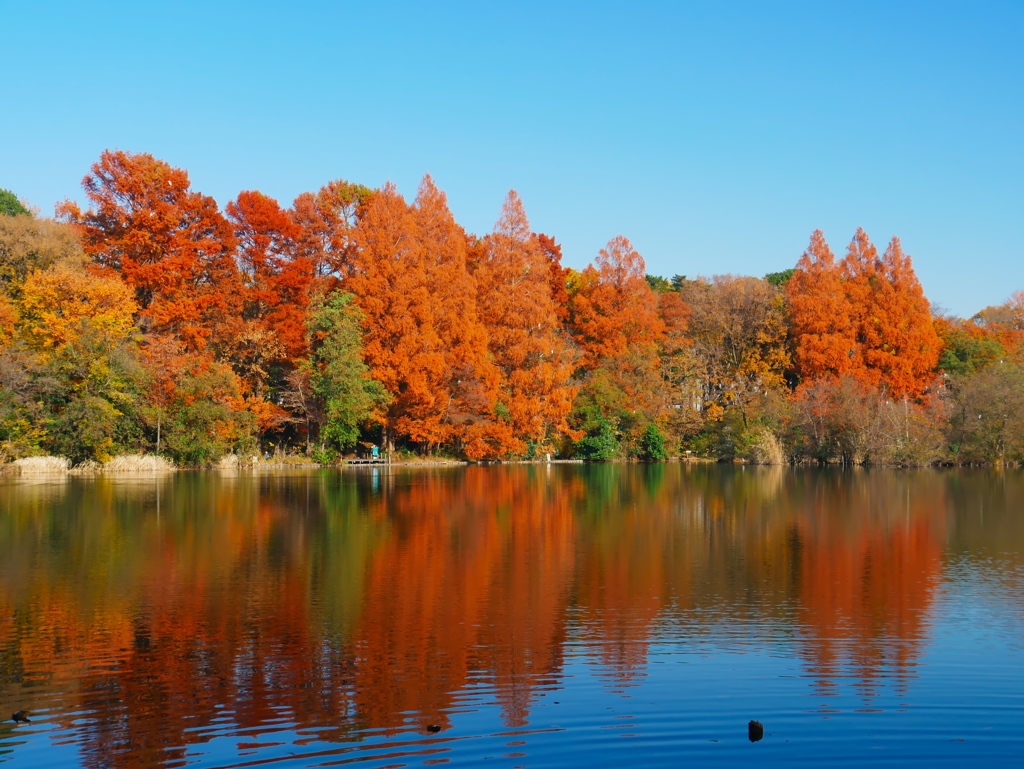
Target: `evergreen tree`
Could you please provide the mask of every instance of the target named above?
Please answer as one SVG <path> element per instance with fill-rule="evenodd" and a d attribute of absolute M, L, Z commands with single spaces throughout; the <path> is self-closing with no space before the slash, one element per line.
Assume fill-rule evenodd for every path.
<path fill-rule="evenodd" d="M 333 445 L 343 450 L 354 445 L 358 438 L 360 425 L 369 419 L 387 403 L 388 397 L 380 383 L 370 378 L 368 369 L 362 358 L 362 348 L 360 327 L 362 315 L 349 294 L 336 292 L 317 301 L 311 306 L 308 322 L 308 331 L 311 356 L 304 366 L 309 375 L 309 386 L 313 396 L 321 401 L 323 407 L 317 411 L 324 416 L 320 432 L 320 446 Z"/>
<path fill-rule="evenodd" d="M 32 216 L 31 212 L 23 205 L 14 193 L 8 190 L 0 188 L 0 215 L 12 216 L 25 215 Z"/>

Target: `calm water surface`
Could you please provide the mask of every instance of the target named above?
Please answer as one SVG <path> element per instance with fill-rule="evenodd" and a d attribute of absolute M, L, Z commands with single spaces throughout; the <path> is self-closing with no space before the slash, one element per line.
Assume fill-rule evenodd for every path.
<path fill-rule="evenodd" d="M 1024 475 L 1017 471 L 820 471 L 671 465 L 527 466 L 234 474 L 194 473 L 127 479 L 0 480 L 0 716 L 29 709 L 31 724 L 0 723 L 0 761 L 18 767 L 465 766 L 494 767 L 776 765 L 1018 765 L 1024 750 Z M 765 723 L 765 739 L 750 743 L 746 723 L 753 718 Z"/>

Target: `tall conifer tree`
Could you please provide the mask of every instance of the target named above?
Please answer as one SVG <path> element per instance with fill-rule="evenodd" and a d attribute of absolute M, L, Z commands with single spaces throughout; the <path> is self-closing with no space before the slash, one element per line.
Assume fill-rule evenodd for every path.
<path fill-rule="evenodd" d="M 791 331 L 796 343 L 795 360 L 798 373 L 803 380 L 808 381 L 826 377 L 839 377 L 860 364 L 860 352 L 855 337 L 850 299 L 845 290 L 840 270 L 821 230 L 815 230 L 812 234 L 809 246 L 798 262 L 796 270 L 784 288 L 790 309 Z"/>
<path fill-rule="evenodd" d="M 941 342 L 935 330 L 928 302 L 912 267 L 911 258 L 903 252 L 898 237 L 893 237 L 878 265 L 875 284 L 864 332 L 866 343 L 864 355 L 866 364 L 879 372 L 881 380 L 894 397 L 916 397 L 922 394 L 933 377 L 941 350 Z"/>
<path fill-rule="evenodd" d="M 382 383 L 393 399 L 382 419 L 387 449 L 393 448 L 395 439 L 403 435 L 415 442 L 430 443 L 437 440 L 435 429 L 447 395 L 444 385 L 445 360 L 435 326 L 434 306 L 426 276 L 426 264 L 415 217 L 393 184 L 389 183 L 373 195 L 354 232 L 358 247 L 353 257 L 351 274 L 345 285 L 353 293 L 364 316 L 364 357 L 373 378 Z"/>
<path fill-rule="evenodd" d="M 428 174 L 422 181 L 413 211 L 424 255 L 424 277 L 427 282 L 440 353 L 443 357 L 442 390 L 437 408 L 426 420 L 426 429 L 435 443 L 455 439 L 474 459 L 481 449 L 474 440 L 486 425 L 493 422 L 493 410 L 497 395 L 499 374 L 488 353 L 486 331 L 478 318 L 476 282 L 467 269 L 466 237 L 449 210 L 446 197 Z"/>
<path fill-rule="evenodd" d="M 665 326 L 658 312 L 658 301 L 647 282 L 645 262 L 626 237 L 616 236 L 598 254 L 596 273 L 584 279 L 581 291 L 572 298 L 572 322 L 577 341 L 584 352 L 583 366 L 591 371 L 603 360 L 617 357 L 627 353 L 642 353 L 654 360 L 657 344 L 664 336 Z"/>
<path fill-rule="evenodd" d="M 515 191 L 510 191 L 495 230 L 484 240 L 484 251 L 477 268 L 480 314 L 489 335 L 489 349 L 502 374 L 501 404 L 506 412 L 511 435 L 506 439 L 506 449 L 521 452 L 525 447 L 522 439 L 541 443 L 554 434 L 572 432 L 565 421 L 576 389 L 570 384 L 574 358 L 561 333 L 551 290 L 549 262 L 533 236 L 520 198 Z"/>

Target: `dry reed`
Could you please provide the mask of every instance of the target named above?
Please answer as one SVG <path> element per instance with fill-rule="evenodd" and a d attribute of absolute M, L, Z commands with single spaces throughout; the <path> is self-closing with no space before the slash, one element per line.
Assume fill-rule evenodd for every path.
<path fill-rule="evenodd" d="M 11 463 L 7 472 L 13 475 L 28 476 L 67 474 L 71 465 L 70 460 L 62 457 L 48 456 L 38 456 L 18 459 Z"/>
<path fill-rule="evenodd" d="M 754 463 L 762 465 L 783 465 L 787 463 L 785 452 L 780 442 L 773 432 L 767 429 L 763 429 L 758 432 L 751 448 L 751 459 Z"/>
<path fill-rule="evenodd" d="M 107 474 L 120 473 L 161 472 L 173 471 L 175 467 L 171 462 L 162 456 L 154 455 L 119 455 L 112 459 L 103 466 L 103 472 Z"/>

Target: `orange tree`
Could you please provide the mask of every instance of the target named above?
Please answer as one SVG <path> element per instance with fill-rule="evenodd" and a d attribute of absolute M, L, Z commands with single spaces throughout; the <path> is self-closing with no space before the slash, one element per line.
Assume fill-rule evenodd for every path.
<path fill-rule="evenodd" d="M 577 388 L 570 382 L 576 359 L 562 334 L 552 293 L 549 261 L 533 236 L 520 197 L 512 190 L 504 203 L 502 214 L 495 228 L 481 243 L 475 274 L 478 286 L 480 316 L 488 332 L 490 352 L 502 375 L 498 413 L 505 425 L 497 425 L 488 438 L 493 454 L 520 453 L 527 449 L 527 441 L 542 447 L 552 438 L 573 432 L 566 421 Z"/>
<path fill-rule="evenodd" d="M 466 237 L 449 210 L 446 197 L 427 174 L 422 181 L 413 211 L 423 255 L 424 278 L 428 286 L 431 309 L 442 365 L 437 385 L 440 389 L 437 407 L 425 419 L 425 434 L 432 443 L 450 442 L 472 458 L 480 458 L 481 447 L 477 438 L 495 424 L 494 408 L 497 398 L 499 374 L 488 353 L 486 331 L 478 316 L 476 282 L 468 270 Z"/>
<path fill-rule="evenodd" d="M 838 266 L 821 230 L 812 232 L 810 244 L 798 262 L 794 273 L 784 287 L 789 309 L 792 335 L 795 341 L 794 361 L 797 373 L 801 379 L 812 380 L 824 377 L 840 377 L 848 370 L 861 364 L 853 323 L 851 302 L 845 290 Z"/>
<path fill-rule="evenodd" d="M 381 383 L 391 396 L 390 404 L 380 418 L 384 431 L 385 448 L 392 451 L 397 438 L 404 437 L 419 443 L 431 443 L 438 438 L 436 427 L 447 400 L 445 389 L 445 359 L 435 325 L 434 304 L 427 278 L 426 263 L 415 216 L 395 187 L 389 182 L 371 198 L 355 230 L 358 246 L 345 287 L 352 292 L 363 315 L 363 356 L 373 378 Z"/>
<path fill-rule="evenodd" d="M 187 173 L 149 155 L 107 150 L 82 182 L 92 208 L 82 212 L 77 204 L 67 200 L 57 208 L 61 216 L 79 229 L 84 250 L 99 263 L 114 269 L 134 291 L 143 328 L 159 333 L 172 333 L 193 349 L 202 349 L 209 341 L 228 338 L 237 328 L 240 306 L 239 276 L 234 259 L 235 237 L 230 224 L 221 214 L 214 199 L 191 190 Z"/>

